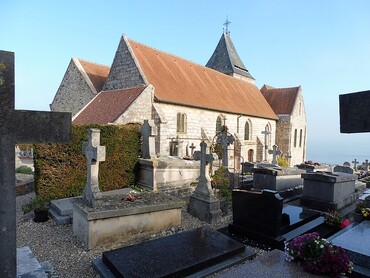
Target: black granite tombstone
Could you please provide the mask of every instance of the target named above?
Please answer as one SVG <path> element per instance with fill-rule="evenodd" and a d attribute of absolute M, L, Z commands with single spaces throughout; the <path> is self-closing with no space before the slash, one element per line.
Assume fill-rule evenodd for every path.
<path fill-rule="evenodd" d="M 274 248 L 284 249 L 284 240 L 289 240 L 325 222 L 322 216 L 317 212 L 290 205 L 283 206 L 283 200 L 277 191 L 265 190 L 261 192 L 240 190 L 233 190 L 232 196 L 233 210 L 233 223 L 229 225 L 229 233 L 234 234 L 244 235 L 249 238 L 270 246 Z"/>
<path fill-rule="evenodd" d="M 360 92 L 341 95 L 339 95 L 340 115 L 340 133 L 353 133 L 370 132 L 370 115 L 369 111 L 370 103 L 370 91 L 364 91 Z"/>
<path fill-rule="evenodd" d="M 103 253 L 102 260 L 103 264 L 93 263 L 94 268 L 104 277 L 102 265 L 108 269 L 115 277 L 181 277 L 188 276 L 225 261 L 231 259 L 236 256 L 238 257 L 238 263 L 255 256 L 255 252 L 246 248 L 244 245 L 228 237 L 221 233 L 206 227 L 202 227 L 197 229 L 150 241 L 109 251 Z M 231 265 L 223 265 L 226 267 Z"/>

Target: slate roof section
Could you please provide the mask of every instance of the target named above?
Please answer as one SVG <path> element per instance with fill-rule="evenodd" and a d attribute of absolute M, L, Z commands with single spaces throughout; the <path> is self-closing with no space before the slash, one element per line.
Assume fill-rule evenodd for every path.
<path fill-rule="evenodd" d="M 301 86 L 296 87 L 284 88 L 274 88 L 265 84 L 261 89 L 261 92 L 276 114 L 279 115 L 283 114 L 288 115 L 292 113 L 297 96 L 301 89 Z"/>
<path fill-rule="evenodd" d="M 246 82 L 221 73 L 214 70 L 191 62 L 184 59 L 152 48 L 131 40 L 128 40 L 129 45 L 148 83 L 153 85 L 155 89 L 155 100 L 159 102 L 163 102 L 218 111 L 259 117 L 276 120 L 276 115 L 259 90 L 255 85 Z"/>
<path fill-rule="evenodd" d="M 110 67 L 107 66 L 94 63 L 84 60 L 76 58 L 78 60 L 85 71 L 97 92 L 101 91 L 104 85 L 109 73 Z"/>
<path fill-rule="evenodd" d="M 117 118 L 123 114 L 126 110 L 141 93 L 148 87 L 143 86 L 141 87 L 121 90 L 107 91 L 100 92 L 90 103 L 86 105 L 84 109 L 79 113 L 73 121 L 73 124 L 103 124 L 114 123 Z"/>
<path fill-rule="evenodd" d="M 225 74 L 230 75 L 234 73 L 247 77 L 254 80 L 254 79 L 251 75 L 246 67 L 241 60 L 236 50 L 229 34 L 227 34 L 224 32 L 221 37 L 215 50 L 208 62 L 207 61 L 206 67 L 208 67 Z"/>

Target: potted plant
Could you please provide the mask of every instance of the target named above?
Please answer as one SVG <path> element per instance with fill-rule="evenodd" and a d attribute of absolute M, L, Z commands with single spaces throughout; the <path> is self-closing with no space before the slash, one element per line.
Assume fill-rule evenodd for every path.
<path fill-rule="evenodd" d="M 340 216 L 338 212 L 336 211 L 329 210 L 326 214 L 325 212 L 325 223 L 331 226 L 333 226 L 339 229 L 342 229 L 350 225 L 351 223 L 348 219 L 344 219 Z"/>
<path fill-rule="evenodd" d="M 366 209 L 366 203 L 363 201 L 358 201 L 354 212 L 352 214 L 354 221 L 359 223 L 363 221 L 364 219 L 363 213 L 362 210 L 365 209 Z"/>
<path fill-rule="evenodd" d="M 34 222 L 44 222 L 48 220 L 49 219 L 48 212 L 48 202 L 41 198 L 37 196 L 31 201 L 31 202 L 29 205 L 30 210 L 32 210 L 33 208 L 34 214 L 34 219 L 33 217 Z"/>

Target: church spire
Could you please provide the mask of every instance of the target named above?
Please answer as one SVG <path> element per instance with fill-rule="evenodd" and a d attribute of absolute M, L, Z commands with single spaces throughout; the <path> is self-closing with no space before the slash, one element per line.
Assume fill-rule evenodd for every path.
<path fill-rule="evenodd" d="M 230 33 L 227 26 L 231 23 L 227 18 L 224 24 L 226 28 L 223 33 L 214 52 L 209 60 L 205 66 L 223 73 L 245 81 L 253 84 L 255 79 L 251 75 L 241 60 L 237 52 L 231 39 Z"/>

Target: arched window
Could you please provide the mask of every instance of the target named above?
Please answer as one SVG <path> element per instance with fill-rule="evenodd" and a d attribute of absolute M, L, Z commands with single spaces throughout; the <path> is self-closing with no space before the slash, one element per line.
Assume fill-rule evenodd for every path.
<path fill-rule="evenodd" d="M 297 129 L 295 129 L 294 134 L 294 147 L 296 147 L 297 143 Z"/>
<path fill-rule="evenodd" d="M 300 136 L 299 143 L 299 147 L 302 147 L 302 139 L 303 133 L 302 135 L 303 132 L 301 128 L 300 130 Z"/>
<path fill-rule="evenodd" d="M 177 133 L 186 133 L 187 131 L 187 118 L 185 113 L 177 113 Z"/>
<path fill-rule="evenodd" d="M 216 122 L 216 133 L 218 133 L 222 131 L 222 120 L 221 116 L 218 116 Z"/>
<path fill-rule="evenodd" d="M 250 140 L 250 126 L 247 120 L 245 123 L 244 138 L 244 140 Z"/>

